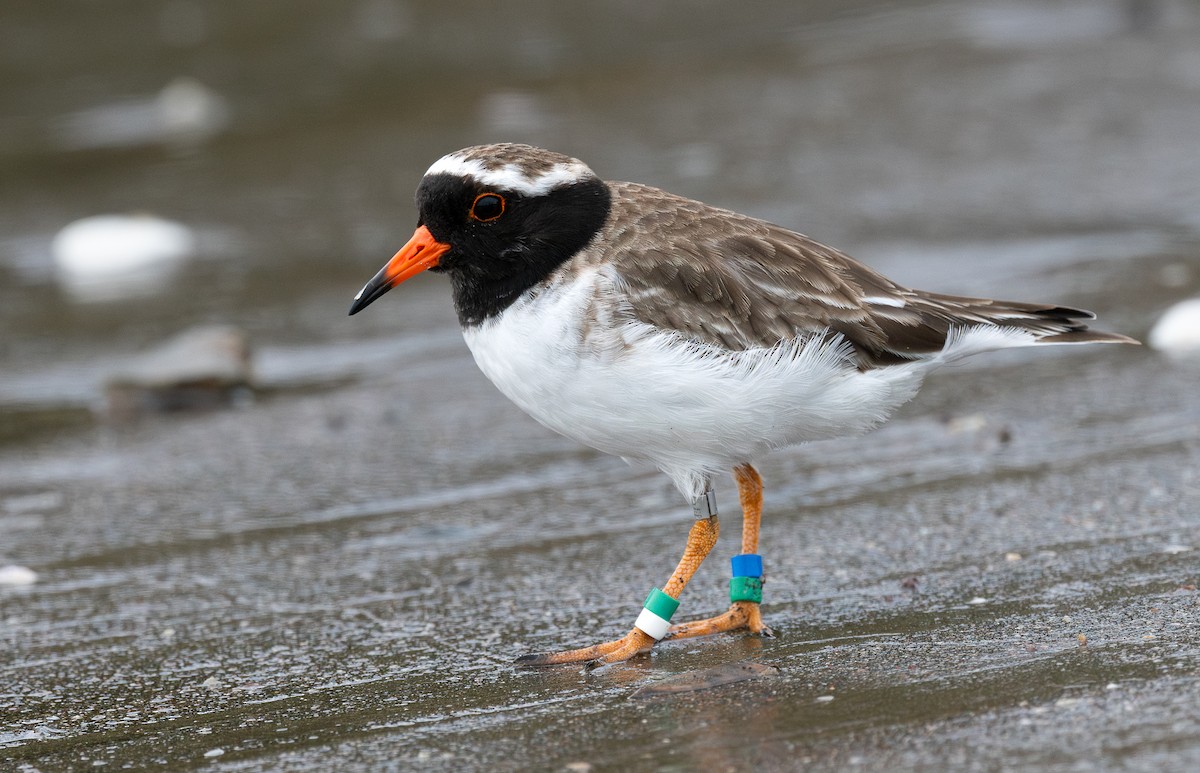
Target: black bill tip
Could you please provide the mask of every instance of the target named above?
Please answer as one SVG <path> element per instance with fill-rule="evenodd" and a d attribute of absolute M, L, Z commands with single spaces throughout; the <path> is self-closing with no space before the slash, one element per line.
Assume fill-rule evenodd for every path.
<path fill-rule="evenodd" d="M 386 276 L 386 266 L 370 280 L 359 292 L 355 297 L 349 310 L 349 315 L 353 316 L 364 309 L 391 289 L 393 285 Z"/>

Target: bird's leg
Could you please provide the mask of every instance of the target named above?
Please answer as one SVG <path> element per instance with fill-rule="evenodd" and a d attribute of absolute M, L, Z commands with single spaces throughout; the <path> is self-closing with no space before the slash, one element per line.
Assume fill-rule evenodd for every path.
<path fill-rule="evenodd" d="M 518 664 L 528 666 L 541 666 L 582 662 L 589 662 L 598 665 L 623 661 L 640 652 L 647 651 L 667 631 L 667 623 L 660 620 L 661 629 L 653 636 L 636 625 L 630 632 L 620 639 L 585 648 L 556 653 L 524 655 L 517 659 Z M 717 541 L 719 530 L 718 518 L 713 505 L 705 509 L 703 517 L 698 517 L 690 531 L 684 554 L 670 579 L 660 593 L 676 601 L 686 585 Z M 707 492 L 696 502 L 713 503 L 711 492 Z M 668 602 L 668 606 L 673 606 L 678 602 Z M 652 605 L 648 598 L 647 609 Z M 700 505 L 696 504 L 698 515 Z"/>
<path fill-rule="evenodd" d="M 752 633 L 768 637 L 775 635 L 762 621 L 759 602 L 752 600 L 735 600 L 725 613 L 712 618 L 673 625 L 666 638 L 678 639 L 746 629 Z M 758 472 L 748 463 L 734 469 L 743 515 L 742 555 L 757 555 L 762 507 L 762 480 Z M 747 592 L 745 587 L 740 587 L 738 595 L 756 595 Z M 758 597 L 761 598 L 761 577 L 758 582 Z"/>

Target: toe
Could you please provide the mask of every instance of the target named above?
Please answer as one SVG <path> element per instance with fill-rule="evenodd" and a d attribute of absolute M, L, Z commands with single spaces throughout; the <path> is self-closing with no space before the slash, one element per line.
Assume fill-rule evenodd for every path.
<path fill-rule="evenodd" d="M 521 655 L 516 659 L 515 664 L 522 667 L 540 667 L 567 664 L 583 663 L 601 665 L 626 660 L 644 650 L 648 651 L 654 643 L 654 639 L 635 627 L 625 636 L 620 639 L 585 648 L 555 653 Z"/>

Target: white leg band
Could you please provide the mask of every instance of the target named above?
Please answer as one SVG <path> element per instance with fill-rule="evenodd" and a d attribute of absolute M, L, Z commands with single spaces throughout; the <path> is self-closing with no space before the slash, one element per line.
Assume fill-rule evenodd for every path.
<path fill-rule="evenodd" d="M 634 625 L 649 636 L 657 641 L 662 640 L 670 628 L 670 621 L 663 618 L 648 609 L 643 608 Z"/>

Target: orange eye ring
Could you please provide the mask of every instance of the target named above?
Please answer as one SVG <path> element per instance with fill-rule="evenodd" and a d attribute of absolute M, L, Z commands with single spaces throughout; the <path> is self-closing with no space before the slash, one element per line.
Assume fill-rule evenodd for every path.
<path fill-rule="evenodd" d="M 504 214 L 506 207 L 506 200 L 498 194 L 490 192 L 485 192 L 477 196 L 472 203 L 469 214 L 470 218 L 478 222 L 485 223 L 495 221 Z"/>

